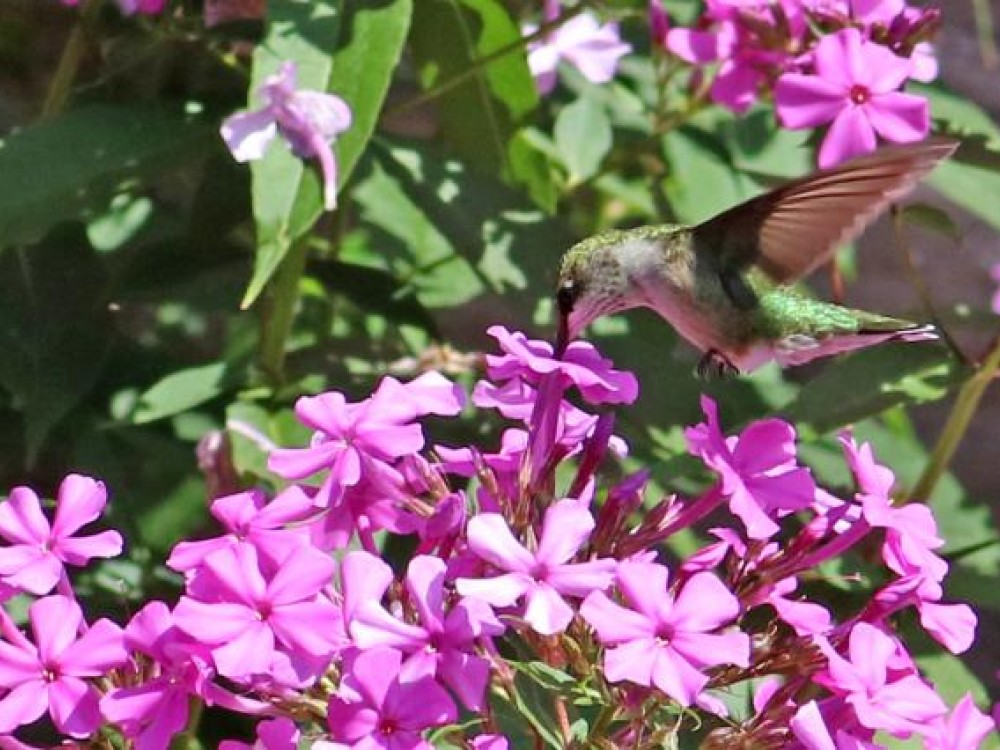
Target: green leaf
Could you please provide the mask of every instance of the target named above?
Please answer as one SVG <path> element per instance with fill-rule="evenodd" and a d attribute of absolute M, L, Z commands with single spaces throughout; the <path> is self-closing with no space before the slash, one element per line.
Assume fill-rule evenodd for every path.
<path fill-rule="evenodd" d="M 15 406 L 24 416 L 24 443 L 27 465 L 31 466 L 50 431 L 79 403 L 97 381 L 110 346 L 111 328 L 104 299 L 106 277 L 79 224 L 59 227 L 41 244 L 30 249 L 11 250 L 0 254 L 0 377 L 0 385 L 11 394 Z"/>
<path fill-rule="evenodd" d="M 521 31 L 503 4 L 497 0 L 422 0 L 419 13 L 415 15 L 411 43 L 422 86 L 428 91 L 464 75 L 467 79 L 436 96 L 443 134 L 460 158 L 486 173 L 496 174 L 506 168 L 508 144 L 517 123 L 538 105 L 538 95 L 528 67 Z M 484 59 L 503 50 L 508 51 L 484 63 Z"/>
<path fill-rule="evenodd" d="M 1000 127 L 981 107 L 939 85 L 929 86 L 915 86 L 914 91 L 928 97 L 938 132 L 962 138 L 963 143 L 954 157 L 943 163 L 930 174 L 927 181 L 948 198 L 995 227 L 1000 229 L 1000 215 L 997 211 L 995 196 L 1000 195 Z"/>
<path fill-rule="evenodd" d="M 823 434 L 839 427 L 882 412 L 894 405 L 905 403 L 921 403 L 942 399 L 969 374 L 966 368 L 950 357 L 945 347 L 929 343 L 890 343 L 871 348 L 827 363 L 821 374 L 807 384 L 796 399 L 785 410 L 788 418 Z"/>
<path fill-rule="evenodd" d="M 747 199 L 761 191 L 755 182 L 735 169 L 729 154 L 716 133 L 717 124 L 706 115 L 678 129 L 668 132 L 663 139 L 664 154 L 670 166 L 670 175 L 664 183 L 664 189 L 676 218 L 685 223 L 697 223 Z"/>
<path fill-rule="evenodd" d="M 132 420 L 136 424 L 143 424 L 181 413 L 214 399 L 225 390 L 225 379 L 227 367 L 225 363 L 214 363 L 207 365 L 180 370 L 163 378 L 142 394 Z"/>
<path fill-rule="evenodd" d="M 613 138 L 611 124 L 603 107 L 590 97 L 582 97 L 562 109 L 556 120 L 554 128 L 554 139 L 560 157 L 568 172 L 570 185 L 576 185 L 597 174 L 603 160 L 611 149 Z"/>
<path fill-rule="evenodd" d="M 257 107 L 257 90 L 266 78 L 274 74 L 285 60 L 297 62 L 299 87 L 305 89 L 333 92 L 345 100 L 352 109 L 352 126 L 337 140 L 338 186 L 347 182 L 373 131 L 403 47 L 412 12 L 412 0 L 389 0 L 376 5 L 345 0 L 271 0 L 268 4 L 268 33 L 256 50 L 250 90 L 251 107 Z M 294 243 L 309 232 L 323 212 L 322 180 L 315 165 L 305 165 L 282 141 L 271 146 L 264 158 L 253 164 L 253 202 L 257 231 L 257 249 L 253 275 L 243 301 L 244 308 L 256 299 Z"/>
<path fill-rule="evenodd" d="M 34 242 L 59 221 L 77 216 L 91 208 L 103 208 L 125 181 L 145 183 L 159 176 L 162 172 L 203 156 L 219 145 L 214 123 L 204 116 L 185 113 L 181 104 L 155 107 L 97 105 L 70 111 L 52 120 L 23 129 L 5 138 L 0 146 L 0 172 L 3 176 L 3 188 L 0 192 L 0 247 Z"/>
<path fill-rule="evenodd" d="M 938 207 L 923 203 L 909 203 L 903 209 L 903 219 L 907 222 L 935 232 L 957 242 L 961 239 L 961 233 L 958 227 L 947 212 Z"/>
<path fill-rule="evenodd" d="M 443 332 L 456 329 L 455 307 L 468 305 L 487 293 L 492 293 L 489 316 L 499 316 L 510 324 L 530 325 L 535 304 L 551 295 L 552 271 L 569 239 L 561 224 L 548 218 L 521 195 L 494 179 L 478 173 L 455 159 L 443 159 L 428 149 L 391 144 L 380 139 L 373 143 L 374 163 L 370 176 L 359 184 L 355 194 L 364 220 L 386 234 L 379 242 L 391 272 L 412 288 L 420 304 L 432 311 L 449 308 L 435 317 Z"/>

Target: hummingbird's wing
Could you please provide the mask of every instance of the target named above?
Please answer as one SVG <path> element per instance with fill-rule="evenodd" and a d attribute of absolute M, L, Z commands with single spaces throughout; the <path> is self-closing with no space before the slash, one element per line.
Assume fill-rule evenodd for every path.
<path fill-rule="evenodd" d="M 793 181 L 726 211 L 694 228 L 695 251 L 711 262 L 738 297 L 743 293 L 739 278 L 744 270 L 755 266 L 780 285 L 790 283 L 803 277 L 830 260 L 838 247 L 854 239 L 891 203 L 910 193 L 919 180 L 956 149 L 958 143 L 952 140 L 933 138 L 918 144 L 888 147 L 838 166 Z"/>

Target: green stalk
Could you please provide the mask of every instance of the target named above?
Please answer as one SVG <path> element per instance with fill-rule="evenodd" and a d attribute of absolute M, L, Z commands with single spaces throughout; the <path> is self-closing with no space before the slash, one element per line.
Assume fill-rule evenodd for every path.
<path fill-rule="evenodd" d="M 954 405 L 923 474 L 908 497 L 909 501 L 928 501 L 939 480 L 947 469 L 953 456 L 966 432 L 988 385 L 995 377 L 1000 366 L 1000 336 L 994 342 L 986 358 L 978 369 L 963 385 L 959 392 Z"/>
<path fill-rule="evenodd" d="M 994 37 L 994 21 L 992 11 L 988 0 L 972 0 L 978 45 L 983 66 L 989 70 L 996 70 L 1000 65 L 1000 57 Z"/>
<path fill-rule="evenodd" d="M 308 238 L 302 238 L 292 246 L 278 268 L 270 285 L 263 310 L 262 319 L 260 354 L 260 366 L 275 387 L 280 386 L 284 379 L 284 368 L 287 340 L 291 332 L 295 311 L 300 295 L 299 284 L 305 268 L 307 253 Z"/>
<path fill-rule="evenodd" d="M 65 44 L 55 72 L 49 86 L 39 119 L 45 120 L 63 111 L 72 91 L 73 85 L 87 46 L 88 38 L 97 18 L 102 0 L 83 0 L 79 17 Z"/>

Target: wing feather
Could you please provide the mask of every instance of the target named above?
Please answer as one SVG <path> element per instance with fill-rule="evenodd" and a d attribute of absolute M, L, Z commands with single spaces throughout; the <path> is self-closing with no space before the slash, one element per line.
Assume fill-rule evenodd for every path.
<path fill-rule="evenodd" d="M 791 283 L 807 275 L 830 260 L 838 247 L 853 240 L 889 205 L 904 198 L 929 171 L 954 152 L 958 143 L 949 139 L 933 138 L 918 144 L 888 147 L 871 154 L 786 184 L 724 212 L 693 229 L 697 252 L 709 254 L 720 271 L 740 270 L 756 265 L 777 283 Z"/>

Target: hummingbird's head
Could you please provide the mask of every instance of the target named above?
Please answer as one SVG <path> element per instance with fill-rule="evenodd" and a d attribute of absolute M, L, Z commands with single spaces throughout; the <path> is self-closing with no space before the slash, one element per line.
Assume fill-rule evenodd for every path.
<path fill-rule="evenodd" d="M 558 310 L 567 340 L 572 340 L 588 325 L 599 317 L 647 304 L 639 282 L 649 269 L 658 263 L 663 254 L 659 249 L 663 237 L 673 231 L 674 227 L 664 226 L 605 232 L 582 241 L 571 248 L 563 256 L 556 293 Z"/>

